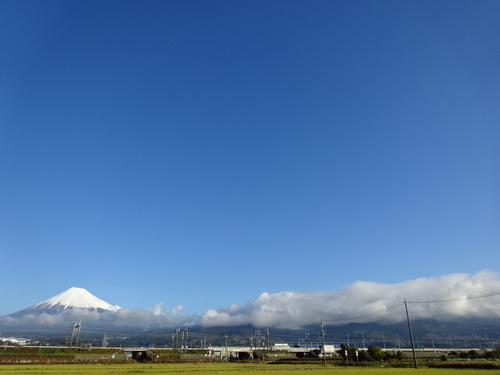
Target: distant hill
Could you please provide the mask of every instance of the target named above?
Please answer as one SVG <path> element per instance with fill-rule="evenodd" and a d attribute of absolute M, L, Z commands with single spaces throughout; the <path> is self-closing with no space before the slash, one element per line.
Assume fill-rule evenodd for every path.
<path fill-rule="evenodd" d="M 202 347 L 212 345 L 225 345 L 226 335 L 230 346 L 246 346 L 255 345 L 255 341 L 259 339 L 262 344 L 266 341 L 267 330 L 249 326 L 204 328 L 199 326 L 191 326 L 174 329 L 153 330 L 146 332 L 131 332 L 124 340 L 122 334 L 108 337 L 110 344 L 138 345 L 160 347 L 172 347 L 180 344 L 183 335 L 188 337 L 188 347 Z M 492 348 L 500 344 L 500 322 L 496 321 L 464 319 L 450 322 L 443 322 L 435 320 L 422 320 L 412 322 L 415 344 L 416 348 L 444 348 L 449 349 Z M 353 323 L 340 326 L 332 326 L 326 325 L 326 342 L 338 346 L 343 343 L 360 348 L 374 346 L 389 349 L 410 348 L 410 343 L 407 322 L 394 324 L 364 323 Z M 299 330 L 277 329 L 269 329 L 270 343 L 287 343 L 293 346 L 318 343 L 319 324 Z M 96 331 L 94 337 L 99 338 Z"/>
<path fill-rule="evenodd" d="M 146 310 L 130 310 L 105 302 L 84 289 L 73 287 L 53 297 L 22 310 L 0 318 L 0 330 L 4 336 L 9 334 L 55 342 L 65 335 L 68 327 L 77 321 L 81 323 L 81 337 L 91 342 L 99 342 L 104 334 L 108 335 L 110 344 L 134 344 L 171 347 L 187 343 L 191 347 L 203 347 L 209 345 L 224 345 L 227 339 L 230 345 L 248 346 L 260 342 L 285 343 L 292 345 L 301 345 L 317 343 L 320 330 L 319 323 L 299 329 L 256 328 L 251 326 L 211 327 L 209 328 L 194 324 L 196 320 L 182 319 Z M 500 318 L 456 318 L 447 320 L 423 319 L 412 321 L 413 331 L 416 346 L 430 348 L 490 348 L 500 344 Z M 325 331 L 327 343 L 338 345 L 343 343 L 358 347 L 378 346 L 384 348 L 406 348 L 410 346 L 408 327 L 406 321 L 395 323 L 351 323 L 343 325 L 334 325 L 326 321 Z"/>

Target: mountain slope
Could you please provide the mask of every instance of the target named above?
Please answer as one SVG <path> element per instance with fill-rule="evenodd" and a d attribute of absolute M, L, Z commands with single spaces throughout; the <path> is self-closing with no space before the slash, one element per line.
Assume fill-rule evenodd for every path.
<path fill-rule="evenodd" d="M 20 317 L 31 314 L 36 315 L 44 314 L 55 315 L 67 310 L 82 309 L 90 311 L 105 312 L 116 312 L 121 308 L 120 306 L 112 305 L 98 298 L 83 288 L 72 287 L 61 293 L 37 304 L 9 315 L 12 317 Z"/>

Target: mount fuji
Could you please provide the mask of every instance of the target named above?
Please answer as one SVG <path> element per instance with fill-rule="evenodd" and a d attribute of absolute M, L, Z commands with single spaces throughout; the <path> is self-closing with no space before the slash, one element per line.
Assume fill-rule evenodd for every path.
<path fill-rule="evenodd" d="M 94 311 L 99 313 L 106 312 L 118 312 L 122 308 L 116 305 L 112 305 L 96 297 L 85 289 L 76 287 L 72 287 L 57 295 L 32 306 L 9 315 L 11 317 L 17 318 L 29 315 L 39 315 L 43 314 L 54 315 L 58 315 L 64 311 L 79 310 Z"/>
<path fill-rule="evenodd" d="M 57 295 L 32 306 L 5 316 L 0 316 L 0 330 L 12 332 L 54 332 L 77 321 L 83 321 L 86 328 L 97 332 L 103 331 L 132 332 L 159 328 L 176 327 L 192 321 L 191 317 L 180 315 L 163 313 L 155 309 L 129 309 L 114 305 L 98 298 L 83 288 L 72 287 Z"/>

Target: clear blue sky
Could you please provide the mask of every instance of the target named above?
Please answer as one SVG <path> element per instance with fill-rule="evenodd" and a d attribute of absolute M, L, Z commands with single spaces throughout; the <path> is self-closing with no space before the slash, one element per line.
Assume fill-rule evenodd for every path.
<path fill-rule="evenodd" d="M 391 283 L 458 272 L 499 271 L 500 219 L 500 1 L 106 1 L 0 1 L 0 245 L 2 281 L 9 286 L 0 288 L 0 315 L 14 312 L 73 286 L 82 287 L 110 303 L 132 308 L 151 308 L 161 300 L 167 309 L 181 304 L 189 314 L 252 300 L 262 292 L 334 290 L 358 280 Z"/>

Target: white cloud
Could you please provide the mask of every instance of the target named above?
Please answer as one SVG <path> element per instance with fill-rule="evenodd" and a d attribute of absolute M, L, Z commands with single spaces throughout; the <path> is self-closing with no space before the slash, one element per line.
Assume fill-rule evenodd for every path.
<path fill-rule="evenodd" d="M 156 315 L 161 315 L 162 311 L 162 308 L 163 302 L 160 302 L 156 304 L 154 310 L 153 308 L 153 313 Z"/>
<path fill-rule="evenodd" d="M 331 324 L 342 324 L 352 322 L 396 322 L 405 320 L 403 298 L 410 300 L 409 308 L 412 318 L 432 318 L 445 320 L 461 317 L 500 317 L 500 278 L 497 273 L 484 271 L 473 275 L 467 274 L 453 274 L 432 278 L 421 278 L 394 284 L 384 284 L 372 282 L 359 281 L 335 291 L 294 292 L 288 291 L 272 294 L 265 292 L 243 306 L 233 305 L 220 309 L 208 309 L 201 317 L 182 315 L 182 305 L 163 311 L 161 301 L 152 309 L 129 309 L 123 308 L 116 312 L 99 313 L 95 311 L 77 310 L 65 310 L 61 315 L 55 316 L 46 314 L 25 316 L 16 318 L 11 316 L 0 317 L 0 326 L 9 328 L 22 327 L 43 327 L 48 328 L 67 327 L 77 320 L 82 320 L 84 326 L 111 329 L 133 328 L 138 329 L 172 328 L 195 324 L 206 326 L 227 326 L 250 325 L 257 327 L 296 328 L 318 323 L 322 319 Z M 440 303 L 427 301 L 446 301 Z"/>
<path fill-rule="evenodd" d="M 7 328 L 43 327 L 48 329 L 68 326 L 81 319 L 83 325 L 88 328 L 103 328 L 114 329 L 131 328 L 143 330 L 154 328 L 162 328 L 179 327 L 188 324 L 193 324 L 197 318 L 195 317 L 183 316 L 177 312 L 183 308 L 179 306 L 174 309 L 174 313 L 170 314 L 161 312 L 161 303 L 158 303 L 153 310 L 133 309 L 122 308 L 116 312 L 99 312 L 77 309 L 65 310 L 58 315 L 43 314 L 30 314 L 19 317 L 14 317 L 10 316 L 0 317 L 0 326 Z"/>
<path fill-rule="evenodd" d="M 397 322 L 405 319 L 403 299 L 410 301 L 409 309 L 413 318 L 426 318 L 447 319 L 459 317 L 499 317 L 500 294 L 479 298 L 475 297 L 494 292 L 500 292 L 500 280 L 498 274 L 492 272 L 484 271 L 474 275 L 464 274 L 454 274 L 433 278 L 421 278 L 395 284 L 387 284 L 359 281 L 336 291 L 324 292 L 297 292 L 263 293 L 254 300 L 243 306 L 232 305 L 226 308 L 207 310 L 200 319 L 200 324 L 207 326 L 232 326 L 248 324 L 258 327 L 295 328 L 317 323 L 322 319 L 332 324 L 340 324 L 352 322 Z M 413 303 L 419 301 L 443 301 L 450 300 L 446 302 Z"/>

